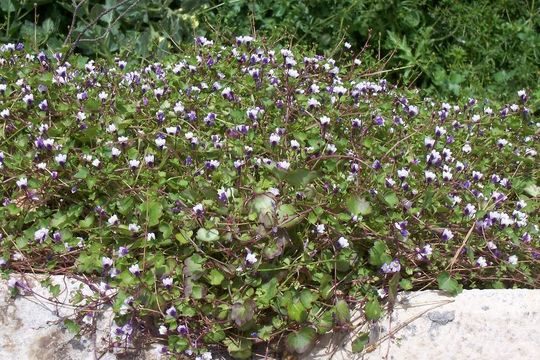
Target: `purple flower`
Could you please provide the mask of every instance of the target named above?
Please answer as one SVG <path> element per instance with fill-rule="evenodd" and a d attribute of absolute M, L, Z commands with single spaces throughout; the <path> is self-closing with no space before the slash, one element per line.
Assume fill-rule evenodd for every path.
<path fill-rule="evenodd" d="M 401 266 L 399 260 L 397 259 L 395 259 L 389 263 L 384 263 L 381 268 L 381 271 L 386 274 L 395 273 L 400 271 L 401 270 Z"/>
<path fill-rule="evenodd" d="M 118 256 L 121 257 L 127 256 L 129 252 L 129 249 L 127 247 L 121 246 L 120 248 L 119 246 L 118 252 Z"/>
<path fill-rule="evenodd" d="M 180 335 L 184 336 L 188 334 L 188 327 L 184 325 L 180 325 L 177 327 L 177 331 Z"/>
<path fill-rule="evenodd" d="M 42 111 L 47 111 L 48 109 L 48 103 L 46 99 L 42 101 L 38 104 L 38 108 Z"/>
<path fill-rule="evenodd" d="M 172 306 L 167 309 L 166 310 L 166 314 L 171 317 L 173 317 L 173 318 L 177 316 L 177 311 L 174 306 Z"/>
<path fill-rule="evenodd" d="M 401 235 L 404 237 L 410 236 L 409 235 L 409 233 L 406 228 L 408 223 L 407 221 L 400 221 L 402 222 L 398 222 L 394 223 L 395 228 L 400 231 Z"/>
<path fill-rule="evenodd" d="M 60 242 L 62 240 L 62 236 L 60 232 L 59 231 L 55 231 L 52 236 L 54 241 L 56 242 Z"/>

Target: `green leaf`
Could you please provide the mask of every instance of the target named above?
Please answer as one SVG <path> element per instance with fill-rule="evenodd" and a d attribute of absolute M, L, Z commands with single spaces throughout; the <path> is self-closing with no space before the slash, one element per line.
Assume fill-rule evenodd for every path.
<path fill-rule="evenodd" d="M 383 241 L 379 240 L 374 243 L 373 247 L 369 251 L 369 263 L 375 266 L 381 267 L 384 263 L 388 263 L 392 261 L 391 256 L 387 253 L 388 251 L 387 244 Z"/>
<path fill-rule="evenodd" d="M 293 205 L 289 204 L 282 204 L 278 209 L 277 213 L 278 223 L 281 228 L 286 228 L 291 227 L 297 224 L 301 219 L 298 215 L 298 211 Z"/>
<path fill-rule="evenodd" d="M 524 189 L 524 191 L 528 193 L 529 195 L 533 197 L 537 197 L 540 196 L 540 187 L 533 183 L 529 183 Z"/>
<path fill-rule="evenodd" d="M 211 285 L 219 285 L 223 282 L 224 278 L 224 275 L 219 271 L 215 269 L 212 269 L 209 274 L 209 281 Z"/>
<path fill-rule="evenodd" d="M 334 311 L 328 311 L 324 312 L 320 317 L 318 322 L 316 325 L 318 334 L 325 334 L 331 330 L 333 330 L 332 329 L 334 325 Z"/>
<path fill-rule="evenodd" d="M 318 177 L 318 173 L 314 171 L 310 171 L 305 169 L 294 169 L 296 170 L 285 172 L 283 179 L 291 185 L 296 188 L 304 188 L 311 182 Z"/>
<path fill-rule="evenodd" d="M 80 179 L 84 179 L 88 176 L 89 172 L 87 168 L 85 167 L 81 167 L 78 171 L 74 176 L 75 178 Z"/>
<path fill-rule="evenodd" d="M 203 266 L 206 261 L 198 254 L 194 254 L 184 260 L 184 264 L 183 273 L 187 276 L 191 277 L 195 280 L 201 277 L 204 272 Z"/>
<path fill-rule="evenodd" d="M 372 210 L 370 203 L 365 200 L 365 198 L 355 195 L 353 195 L 346 200 L 346 206 L 350 213 L 357 216 L 360 215 L 366 215 L 371 214 Z"/>
<path fill-rule="evenodd" d="M 411 280 L 407 279 L 401 279 L 399 283 L 400 287 L 404 290 L 411 290 L 413 287 Z"/>
<path fill-rule="evenodd" d="M 80 332 L 81 328 L 79 324 L 78 324 L 74 321 L 70 319 L 65 319 L 63 323 L 67 330 L 72 333 L 77 334 Z"/>
<path fill-rule="evenodd" d="M 385 202 L 392 207 L 395 207 L 399 202 L 399 200 L 397 196 L 394 192 L 387 193 L 384 197 Z"/>
<path fill-rule="evenodd" d="M 213 325 L 211 332 L 207 333 L 204 337 L 205 342 L 210 343 L 217 343 L 225 339 L 226 335 L 223 329 L 218 325 Z"/>
<path fill-rule="evenodd" d="M 149 201 L 144 204 L 143 209 L 143 216 L 147 216 L 148 226 L 154 226 L 158 224 L 162 215 L 163 208 L 161 203 L 157 201 Z"/>
<path fill-rule="evenodd" d="M 304 322 L 307 318 L 308 314 L 305 307 L 304 306 L 300 301 L 295 301 L 288 304 L 287 309 L 287 314 L 291 320 L 298 322 Z"/>
<path fill-rule="evenodd" d="M 367 303 L 364 308 L 365 315 L 368 320 L 376 320 L 380 318 L 382 314 L 382 309 L 378 301 L 378 300 L 375 299 Z"/>
<path fill-rule="evenodd" d="M 336 315 L 336 319 L 339 324 L 342 325 L 349 323 L 351 319 L 351 315 L 349 307 L 346 301 L 344 300 L 338 300 L 335 306 Z"/>
<path fill-rule="evenodd" d="M 305 308 L 307 309 L 311 309 L 312 305 L 313 302 L 317 300 L 318 296 L 317 294 L 307 289 L 304 289 L 300 294 L 300 301 Z"/>
<path fill-rule="evenodd" d="M 247 359 L 251 357 L 252 353 L 252 342 L 247 339 L 243 339 L 235 340 L 227 339 L 225 342 L 228 351 L 231 356 L 236 359 Z"/>
<path fill-rule="evenodd" d="M 358 353 L 362 351 L 367 343 L 369 342 L 369 333 L 365 332 L 361 333 L 359 333 L 357 337 L 352 343 L 352 352 L 354 353 Z"/>
<path fill-rule="evenodd" d="M 292 333 L 287 336 L 286 343 L 289 350 L 296 353 L 300 354 L 304 353 L 310 349 L 314 343 L 317 335 L 315 329 L 309 327 L 305 327 L 298 331 Z"/>
<path fill-rule="evenodd" d="M 453 296 L 457 295 L 463 291 L 463 286 L 450 276 L 448 272 L 444 272 L 439 275 L 437 279 L 439 287 L 439 289 Z"/>
<path fill-rule="evenodd" d="M 181 229 L 180 228 L 179 233 L 176 234 L 175 237 L 180 243 L 181 244 L 185 244 L 189 243 L 192 235 L 193 235 L 193 231 L 189 230 Z"/>
<path fill-rule="evenodd" d="M 231 309 L 230 318 L 235 324 L 237 327 L 241 327 L 247 323 L 254 318 L 256 307 L 254 300 L 248 299 L 242 303 L 238 302 L 232 305 Z"/>
<path fill-rule="evenodd" d="M 266 306 L 270 305 L 271 301 L 276 297 L 278 290 L 278 282 L 277 278 L 273 277 L 270 281 L 260 286 L 257 290 L 257 302 L 262 305 Z"/>
<path fill-rule="evenodd" d="M 211 242 L 215 241 L 219 239 L 219 233 L 217 229 L 212 229 L 208 230 L 203 228 L 201 228 L 197 231 L 196 238 L 198 240 L 207 242 Z"/>

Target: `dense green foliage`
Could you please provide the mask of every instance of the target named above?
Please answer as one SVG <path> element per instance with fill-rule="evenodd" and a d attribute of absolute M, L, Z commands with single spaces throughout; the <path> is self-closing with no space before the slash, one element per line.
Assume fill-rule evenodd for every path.
<path fill-rule="evenodd" d="M 463 1 L 437 1 L 325 0 L 298 1 L 292 0 L 265 0 L 259 1 L 242 0 L 229 1 L 206 16 L 208 22 L 220 24 L 218 30 L 224 32 L 250 32 L 253 24 L 257 30 L 268 34 L 276 31 L 292 36 L 296 42 L 317 45 L 318 50 L 332 51 L 341 39 L 349 42 L 357 49 L 361 49 L 371 34 L 371 55 L 378 57 L 393 55 L 387 64 L 387 68 L 408 67 L 397 73 L 407 83 L 414 80 L 416 86 L 435 89 L 438 93 L 446 95 L 469 94 L 509 95 L 523 87 L 539 88 L 540 68 L 540 3 L 532 1 L 493 0 Z"/>
<path fill-rule="evenodd" d="M 222 36 L 250 34 L 255 30 L 259 36 L 268 36 L 316 47 L 317 51 L 333 56 L 340 41 L 348 41 L 357 51 L 369 43 L 368 52 L 374 60 L 382 59 L 386 69 L 400 69 L 392 73 L 391 79 L 400 80 L 445 96 L 463 94 L 494 97 L 507 96 L 524 87 L 538 92 L 540 81 L 540 2 L 524 0 L 433 1 L 323 0 L 298 1 L 294 0 L 229 0 L 225 1 L 161 0 L 116 1 L 90 0 L 83 2 L 78 12 L 74 35 L 83 30 L 104 10 L 117 7 L 86 30 L 77 50 L 90 54 L 97 54 L 110 57 L 117 52 L 134 54 L 139 57 L 162 57 L 179 50 L 178 45 L 198 34 L 217 39 Z M 28 1 L 0 0 L 4 27 L 0 30 L 1 40 L 21 41 L 40 47 L 58 48 L 68 32 L 73 6 L 70 0 L 57 1 L 49 0 Z M 35 18 L 33 3 L 37 3 L 37 27 L 33 26 Z"/>
<path fill-rule="evenodd" d="M 120 348 L 141 340 L 166 344 L 165 353 L 176 354 L 189 350 L 199 354 L 217 344 L 239 359 L 249 358 L 258 343 L 278 352 L 306 353 L 320 334 L 352 330 L 352 309 L 366 322 L 378 319 L 394 303 L 397 291 L 433 287 L 454 294 L 468 288 L 538 287 L 540 264 L 538 143 L 540 139 L 540 122 L 529 107 L 529 94 L 521 90 L 509 105 L 463 98 L 453 104 L 420 97 L 416 91 L 402 90 L 378 77 L 347 49 L 340 62 L 293 47 L 284 48 L 242 37 L 226 47 L 200 37 L 179 55 L 141 66 L 138 61 L 95 61 L 76 55 L 63 64 L 61 54 L 28 53 L 12 44 L 0 48 L 0 186 L 0 272 L 7 277 L 14 271 L 89 275 L 96 285 L 94 295 L 73 298 L 83 311 L 65 324 L 78 332 L 90 329 L 103 304 L 113 305 L 116 315 L 111 341 Z M 29 291 L 24 283 L 11 279 L 14 293 Z M 358 334 L 354 351 L 362 351 L 367 334 Z"/>

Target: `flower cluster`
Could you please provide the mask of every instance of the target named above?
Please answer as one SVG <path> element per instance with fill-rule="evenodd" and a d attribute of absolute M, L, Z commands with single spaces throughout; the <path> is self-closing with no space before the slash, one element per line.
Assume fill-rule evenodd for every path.
<path fill-rule="evenodd" d="M 240 36 L 228 47 L 199 36 L 185 54 L 145 65 L 118 58 L 113 64 L 78 57 L 64 63 L 61 54 L 31 53 L 5 46 L 0 54 L 0 121 L 1 269 L 60 268 L 91 274 L 102 292 L 119 290 L 106 298 L 118 312 L 113 336 L 126 343 L 143 334 L 164 344 L 160 351 L 167 354 L 185 353 L 209 360 L 209 344 L 227 345 L 232 355 L 246 358 L 257 341 L 278 341 L 283 333 L 318 326 L 320 333 L 344 324 L 337 320 L 335 304 L 357 296 L 380 302 L 380 292 L 398 272 L 404 278 L 398 285 L 405 290 L 426 285 L 441 269 L 468 270 L 464 285 L 504 286 L 493 277 L 516 278 L 516 283 L 537 286 L 528 274 L 540 257 L 538 218 L 538 145 L 540 129 L 526 91 L 521 91 L 515 104 L 483 103 L 469 98 L 455 104 L 420 98 L 415 91 L 400 90 L 381 78 L 366 80 L 360 59 L 338 60 L 285 48 L 273 49 L 249 36 Z M 140 330 L 144 318 L 155 323 Z M 238 335 L 239 343 L 229 339 Z"/>

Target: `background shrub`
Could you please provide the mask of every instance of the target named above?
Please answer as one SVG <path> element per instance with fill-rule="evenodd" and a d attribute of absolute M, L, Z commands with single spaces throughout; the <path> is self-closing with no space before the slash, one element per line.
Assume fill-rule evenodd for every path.
<path fill-rule="evenodd" d="M 369 53 L 373 59 L 382 61 L 388 69 L 400 69 L 391 73 L 391 80 L 399 80 L 445 96 L 456 96 L 460 93 L 487 96 L 508 96 L 523 87 L 538 89 L 540 74 L 540 7 L 535 1 L 483 0 L 471 2 L 437 1 L 318 0 L 306 1 L 280 0 L 230 0 L 226 1 L 138 0 L 131 1 L 92 0 L 83 2 L 78 11 L 73 36 L 86 29 L 83 39 L 77 46 L 77 50 L 88 55 L 97 54 L 110 57 L 118 53 L 129 53 L 141 58 L 161 58 L 169 53 L 178 51 L 178 45 L 198 34 L 216 37 L 251 33 L 255 30 L 258 34 L 275 38 L 284 37 L 292 42 L 316 47 L 318 52 L 333 55 L 340 40 L 349 41 L 355 50 L 361 50 L 369 40 Z M 0 32 L 2 41 L 20 40 L 38 47 L 59 48 L 68 34 L 74 7 L 73 2 L 48 0 L 26 1 L 1 0 L 1 20 L 4 25 Z M 114 10 L 96 21 L 97 15 L 113 6 Z M 95 25 L 85 29 L 94 21 Z"/>

